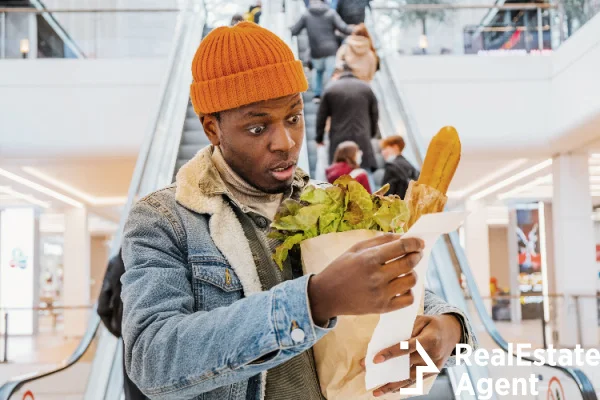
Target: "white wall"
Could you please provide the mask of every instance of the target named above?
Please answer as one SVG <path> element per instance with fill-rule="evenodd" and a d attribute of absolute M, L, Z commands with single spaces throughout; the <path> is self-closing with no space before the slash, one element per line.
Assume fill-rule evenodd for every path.
<path fill-rule="evenodd" d="M 556 53 L 553 57 L 552 100 L 551 108 L 552 112 L 554 133 L 553 147 L 559 149 L 575 145 L 583 145 L 592 140 L 600 138 L 600 83 L 600 13 L 577 31 Z"/>
<path fill-rule="evenodd" d="M 166 61 L 158 59 L 82 60 L 47 59 L 43 60 L 5 60 L 0 63 L 0 157 L 36 157 L 106 155 L 136 155 L 153 117 L 160 97 L 160 87 L 164 77 Z"/>
<path fill-rule="evenodd" d="M 552 68 L 551 59 L 544 56 L 518 57 L 448 56 L 404 57 L 392 55 L 396 69 L 396 76 L 409 108 L 426 143 L 444 125 L 454 125 L 462 138 L 464 153 L 477 153 L 483 151 L 518 157 L 520 152 L 530 154 L 531 148 L 543 142 L 548 132 L 548 101 L 551 92 L 550 79 Z"/>
<path fill-rule="evenodd" d="M 435 56 L 419 57 L 390 55 L 396 68 L 396 78 L 421 133 L 427 141 L 444 125 L 454 125 L 460 133 L 465 153 L 517 157 L 550 156 L 555 153 L 574 149 L 600 137 L 600 95 L 600 15 L 597 15 L 564 44 L 558 51 L 549 56 Z"/>

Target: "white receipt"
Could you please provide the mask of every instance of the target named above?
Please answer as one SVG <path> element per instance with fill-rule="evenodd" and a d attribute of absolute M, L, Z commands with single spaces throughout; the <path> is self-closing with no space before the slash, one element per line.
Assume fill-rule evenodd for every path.
<path fill-rule="evenodd" d="M 386 348 L 396 345 L 410 338 L 420 305 L 420 300 L 423 295 L 427 269 L 432 249 L 440 235 L 456 231 L 469 213 L 463 212 L 443 212 L 445 213 L 423 214 L 404 236 L 405 238 L 415 237 L 423 240 L 425 244 L 423 252 L 423 257 L 414 270 L 418 276 L 417 283 L 413 290 L 415 302 L 409 307 L 388 313 L 382 314 L 369 343 L 366 358 L 366 376 L 365 381 L 367 390 L 371 390 L 391 382 L 399 382 L 410 378 L 409 355 L 391 359 L 380 364 L 374 364 L 373 359 L 378 352 Z"/>

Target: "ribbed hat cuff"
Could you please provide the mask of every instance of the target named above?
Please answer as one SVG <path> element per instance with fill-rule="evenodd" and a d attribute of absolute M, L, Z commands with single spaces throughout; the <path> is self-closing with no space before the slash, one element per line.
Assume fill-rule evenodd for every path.
<path fill-rule="evenodd" d="M 261 101 L 278 98 L 297 93 L 305 92 L 308 88 L 308 84 L 301 61 L 294 60 L 289 62 L 274 64 L 207 81 L 192 83 L 190 93 L 192 103 L 197 114 L 209 114 L 236 108 Z"/>

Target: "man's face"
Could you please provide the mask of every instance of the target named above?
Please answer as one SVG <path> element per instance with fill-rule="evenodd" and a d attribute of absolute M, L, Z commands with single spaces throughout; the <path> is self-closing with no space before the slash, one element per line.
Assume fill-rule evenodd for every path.
<path fill-rule="evenodd" d="M 290 187 L 293 180 L 304 135 L 303 101 L 300 93 L 285 97 L 261 102 L 222 112 L 219 119 L 212 115 L 208 115 L 201 118 L 204 129 L 212 144 L 220 147 L 222 153 L 229 166 L 244 180 L 263 192 L 270 193 L 281 193 Z"/>

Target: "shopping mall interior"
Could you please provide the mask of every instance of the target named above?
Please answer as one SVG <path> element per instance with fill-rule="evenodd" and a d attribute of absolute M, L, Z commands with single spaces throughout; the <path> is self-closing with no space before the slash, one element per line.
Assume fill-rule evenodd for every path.
<path fill-rule="evenodd" d="M 469 212 L 463 227 L 441 238 L 434 247 L 427 275 L 428 287 L 468 314 L 481 347 L 506 351 L 508 343 L 529 343 L 534 348 L 600 348 L 600 28 L 599 0 L 538 0 L 526 3 L 509 0 L 372 0 L 365 18 L 381 63 L 371 85 L 379 103 L 379 136 L 401 135 L 407 141 L 403 156 L 419 168 L 431 137 L 443 126 L 455 126 L 462 142 L 462 160 L 448 192 L 447 210 Z M 108 259 L 119 251 L 124 223 L 133 204 L 148 193 L 171 184 L 178 169 L 209 142 L 189 101 L 190 64 L 201 39 L 212 29 L 229 24 L 233 14 L 245 14 L 253 0 L 0 0 L 0 399 L 120 399 L 122 395 L 122 343 L 105 329 L 95 311 Z M 597 399 L 600 394 L 600 368 L 586 365 L 573 368 L 545 365 L 524 367 L 462 366 L 443 370 L 429 399 L 482 398 L 453 392 L 461 374 L 468 373 L 471 379 L 538 375 L 540 395 L 521 398 Z M 289 29 L 306 10 L 302 0 L 263 0 L 260 24 L 280 36 L 303 62 L 307 51 L 307 35 L 292 36 Z M 299 166 L 317 177 L 316 104 L 309 93 L 304 95 L 306 128 Z M 555 397 L 551 381 L 559 381 L 563 397 Z M 378 167 L 383 169 L 384 159 L 378 154 Z"/>

